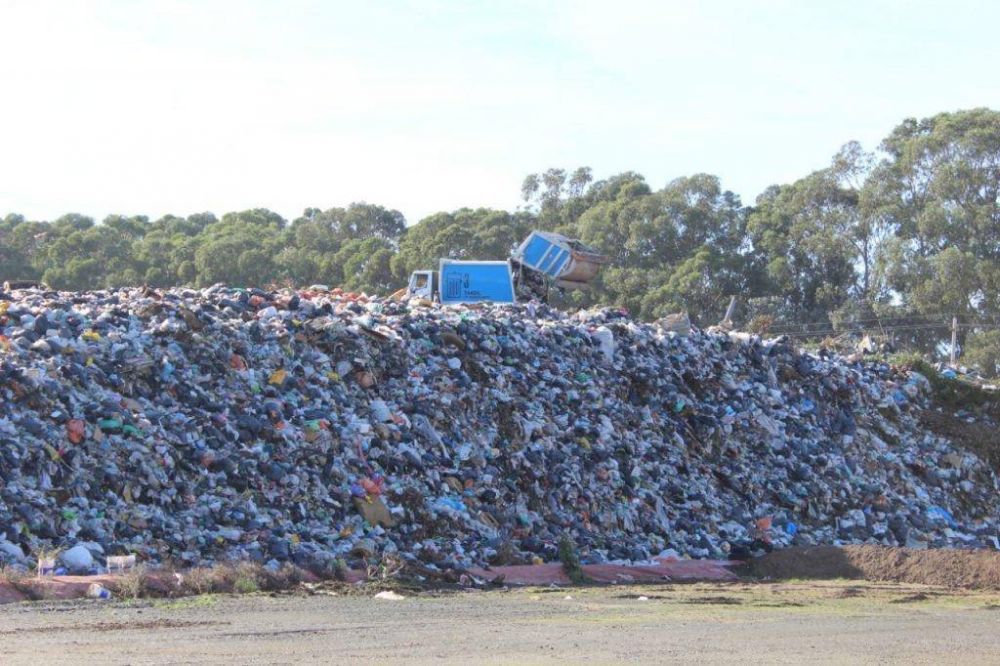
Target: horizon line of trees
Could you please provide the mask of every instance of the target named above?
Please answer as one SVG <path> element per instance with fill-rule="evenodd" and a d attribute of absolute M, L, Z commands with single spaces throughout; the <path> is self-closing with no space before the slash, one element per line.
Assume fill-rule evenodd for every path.
<path fill-rule="evenodd" d="M 834 155 L 829 165 L 788 184 L 770 186 L 749 206 L 711 174 L 684 175 L 655 189 L 640 173 L 626 172 L 595 181 L 590 168 L 552 169 L 526 177 L 522 187 L 523 206 L 512 211 L 477 208 L 435 213 L 409 226 L 401 212 L 363 201 L 331 209 L 308 208 L 291 222 L 266 209 L 160 217 L 110 215 L 100 222 L 73 212 L 52 221 L 32 221 L 13 213 L 0 220 L 0 279 L 38 279 L 58 289 L 81 290 L 144 284 L 156 287 L 205 286 L 221 281 L 235 286 L 320 283 L 384 295 L 404 285 L 411 270 L 436 266 L 437 259 L 504 259 L 532 229 L 552 230 L 585 241 L 612 258 L 590 290 L 560 296 L 562 306 L 616 305 L 645 320 L 684 310 L 702 326 L 719 321 L 731 295 L 741 296 L 740 320 L 758 327 L 790 331 L 807 321 L 819 332 L 847 330 L 856 322 L 881 322 L 892 333 L 898 347 L 936 354 L 949 331 L 941 327 L 955 315 L 962 323 L 958 340 L 965 360 L 994 375 L 1000 358 L 1000 112 L 979 108 L 902 121 L 872 152 L 851 141 Z"/>

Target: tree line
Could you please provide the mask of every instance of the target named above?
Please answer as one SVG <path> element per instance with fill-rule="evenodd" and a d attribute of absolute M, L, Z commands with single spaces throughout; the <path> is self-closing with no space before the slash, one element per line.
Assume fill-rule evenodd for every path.
<path fill-rule="evenodd" d="M 731 295 L 740 296 L 739 317 L 746 326 L 817 337 L 864 329 L 891 337 L 897 346 L 940 354 L 952 316 L 960 320 L 959 339 L 964 358 L 995 374 L 1000 349 L 1000 112 L 979 108 L 902 121 L 871 153 L 854 141 L 842 146 L 826 167 L 791 183 L 771 186 L 749 206 L 709 173 L 684 176 L 657 187 L 633 171 L 595 180 L 589 168 L 553 169 L 527 176 L 522 187 L 523 206 L 511 211 L 477 208 L 435 213 L 409 226 L 401 212 L 365 202 L 329 209 L 309 208 L 291 222 L 266 209 L 181 217 L 109 216 L 100 223 L 74 212 L 52 221 L 33 221 L 11 213 L 0 222 L 0 278 L 38 279 L 58 289 L 83 290 L 128 285 L 173 286 L 307 284 L 320 283 L 385 295 L 404 285 L 412 269 L 435 267 L 438 259 L 497 259 L 506 257 L 532 229 L 552 230 L 585 241 L 612 258 L 590 290 L 558 296 L 563 306 L 616 305 L 645 320 L 684 310 L 701 325 L 718 322 Z"/>

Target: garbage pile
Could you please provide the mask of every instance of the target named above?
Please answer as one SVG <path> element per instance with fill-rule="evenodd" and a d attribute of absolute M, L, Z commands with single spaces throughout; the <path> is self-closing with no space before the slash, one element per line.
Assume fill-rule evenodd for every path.
<path fill-rule="evenodd" d="M 615 309 L 564 313 L 537 304 L 447 308 L 372 299 L 321 289 L 270 291 L 215 286 L 201 291 L 137 289 L 74 293 L 28 289 L 0 294 L 0 561 L 26 563 L 61 548 L 63 568 L 86 571 L 112 555 L 136 554 L 141 561 L 188 566 L 238 559 L 326 570 L 392 554 L 426 571 L 556 560 L 563 535 L 575 541 L 582 562 L 640 561 L 665 552 L 697 558 L 723 558 L 749 549 L 803 544 L 874 543 L 916 546 L 998 547 L 998 479 L 980 459 L 919 428 L 912 412 L 925 401 L 926 379 L 874 362 L 849 364 L 836 356 L 801 354 L 783 339 L 764 340 L 745 334 L 676 333 L 663 323 L 637 323 Z"/>

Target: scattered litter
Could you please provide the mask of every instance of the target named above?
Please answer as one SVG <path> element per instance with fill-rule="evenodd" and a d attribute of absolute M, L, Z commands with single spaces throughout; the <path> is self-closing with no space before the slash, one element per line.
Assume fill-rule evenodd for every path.
<path fill-rule="evenodd" d="M 109 590 L 99 583 L 91 583 L 87 590 L 87 597 L 92 599 L 109 600 L 113 597 Z"/>
<path fill-rule="evenodd" d="M 106 568 L 109 573 L 121 573 L 130 570 L 136 566 L 136 556 L 132 554 L 125 556 L 108 556 L 106 559 Z"/>
<path fill-rule="evenodd" d="M 393 591 L 389 590 L 380 592 L 374 595 L 374 598 L 378 599 L 393 600 L 401 600 L 407 598 Z"/>

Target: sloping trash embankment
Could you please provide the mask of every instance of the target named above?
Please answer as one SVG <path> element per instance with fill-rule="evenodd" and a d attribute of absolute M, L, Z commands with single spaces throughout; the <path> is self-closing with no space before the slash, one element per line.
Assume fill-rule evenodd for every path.
<path fill-rule="evenodd" d="M 276 565 L 287 561 L 323 573 L 393 554 L 428 575 L 474 567 L 557 561 L 560 538 L 570 538 L 584 564 L 643 563 L 655 556 L 723 559 L 774 546 L 853 543 L 997 548 L 998 480 L 978 457 L 923 429 L 913 415 L 926 403 L 926 380 L 879 363 L 850 363 L 838 357 L 802 354 L 784 340 L 762 340 L 745 334 L 675 333 L 656 323 L 639 323 L 612 309 L 566 314 L 538 305 L 436 308 L 313 290 L 267 292 L 217 286 L 202 290 L 126 289 L 84 293 L 17 291 L 0 295 L 0 554 L 7 565 L 33 566 L 57 549 L 63 551 L 53 567 L 73 574 L 98 570 L 108 555 L 136 554 L 140 561 L 186 567 L 241 559 Z"/>

